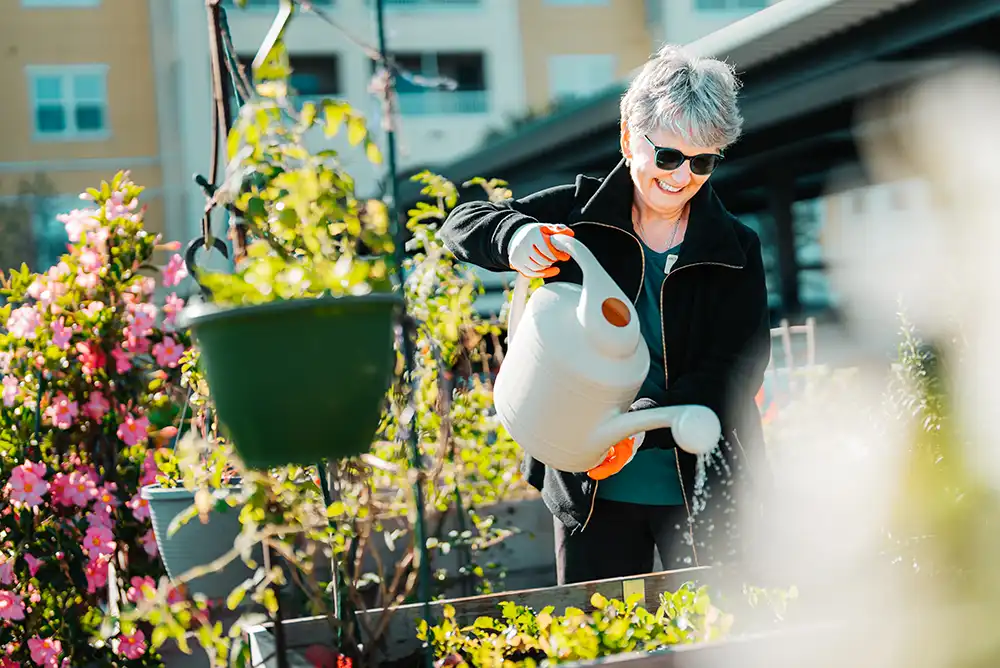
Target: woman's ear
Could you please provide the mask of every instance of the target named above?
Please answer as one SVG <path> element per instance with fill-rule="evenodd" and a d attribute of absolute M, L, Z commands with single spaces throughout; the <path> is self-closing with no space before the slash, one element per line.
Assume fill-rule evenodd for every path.
<path fill-rule="evenodd" d="M 620 125 L 620 144 L 623 156 L 627 160 L 631 160 L 632 156 L 632 152 L 630 144 L 630 133 L 626 122 L 623 118 Z"/>

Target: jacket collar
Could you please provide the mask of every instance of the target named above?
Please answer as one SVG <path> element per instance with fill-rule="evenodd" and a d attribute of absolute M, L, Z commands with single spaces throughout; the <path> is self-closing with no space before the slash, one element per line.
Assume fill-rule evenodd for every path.
<path fill-rule="evenodd" d="M 741 268 L 746 265 L 746 257 L 736 232 L 737 219 L 727 211 L 708 181 L 691 200 L 688 227 L 675 269 L 685 265 L 704 263 L 715 263 Z M 614 169 L 603 179 L 601 184 L 581 209 L 582 219 L 614 225 L 635 236 L 631 215 L 634 193 L 634 187 L 629 171 L 623 158 Z"/>

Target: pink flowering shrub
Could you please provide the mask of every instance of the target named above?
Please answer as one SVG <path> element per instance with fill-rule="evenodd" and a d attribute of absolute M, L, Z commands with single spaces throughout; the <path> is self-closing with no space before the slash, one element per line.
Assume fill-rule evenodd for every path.
<path fill-rule="evenodd" d="M 161 664 L 160 658 L 148 650 L 150 629 L 124 623 L 108 641 L 100 640 L 108 598 L 109 572 L 116 575 L 121 607 L 137 603 L 144 591 L 154 591 L 163 573 L 149 519 L 149 509 L 138 493 L 143 485 L 155 482 L 157 471 L 155 453 L 158 441 L 174 433 L 169 425 L 179 392 L 180 360 L 189 345 L 188 337 L 173 326 L 183 302 L 171 289 L 185 277 L 184 264 L 176 254 L 162 270 L 152 265 L 155 250 L 173 250 L 144 229 L 139 187 L 122 174 L 81 196 L 83 207 L 60 217 L 68 234 L 67 254 L 47 272 L 34 274 L 25 267 L 0 279 L 6 304 L 0 307 L 0 586 L 0 653 L 6 666 L 77 667 L 91 665 L 143 666 Z M 159 285 L 171 293 L 163 299 L 154 294 Z"/>

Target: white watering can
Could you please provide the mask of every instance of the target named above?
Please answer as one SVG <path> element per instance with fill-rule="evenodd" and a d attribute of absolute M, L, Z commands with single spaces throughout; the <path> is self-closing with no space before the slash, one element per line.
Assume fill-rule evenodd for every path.
<path fill-rule="evenodd" d="M 585 472 L 602 463 L 612 445 L 637 433 L 669 427 L 678 446 L 694 455 L 708 453 L 719 443 L 722 428 L 716 413 L 704 406 L 670 406 L 627 412 L 647 375 L 650 355 L 642 338 L 634 306 L 583 244 L 569 235 L 554 234 L 549 242 L 575 259 L 583 272 L 583 286 L 562 282 L 543 285 L 527 299 L 528 279 L 520 274 L 515 282 L 509 326 L 508 347 L 494 386 L 493 396 L 498 418 L 515 442 L 529 455 L 555 469 L 568 472 Z"/>

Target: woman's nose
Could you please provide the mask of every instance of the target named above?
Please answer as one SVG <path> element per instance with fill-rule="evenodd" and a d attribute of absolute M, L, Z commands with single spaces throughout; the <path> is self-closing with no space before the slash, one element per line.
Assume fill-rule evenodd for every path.
<path fill-rule="evenodd" d="M 688 162 L 686 160 L 681 166 L 671 172 L 670 173 L 671 181 L 680 187 L 686 186 L 691 181 L 692 176 Z"/>

